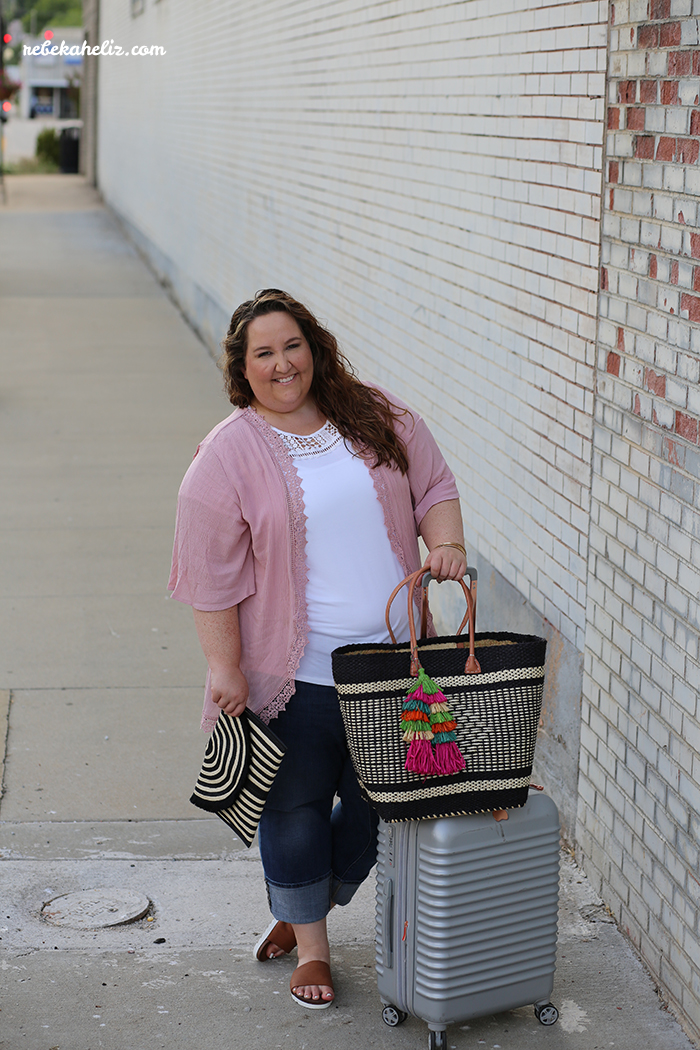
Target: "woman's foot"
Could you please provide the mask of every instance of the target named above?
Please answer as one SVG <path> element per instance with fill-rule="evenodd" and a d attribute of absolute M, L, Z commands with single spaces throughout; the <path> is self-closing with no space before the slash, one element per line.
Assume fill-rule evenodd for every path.
<path fill-rule="evenodd" d="M 326 918 L 313 923 L 292 925 L 298 946 L 299 965 L 293 975 L 290 987 L 294 1000 L 312 1008 L 322 1008 L 330 1005 L 334 998 L 334 990 L 330 973 L 330 952 L 327 934 Z"/>
<path fill-rule="evenodd" d="M 323 1009 L 331 1006 L 334 998 L 334 992 L 330 968 L 327 963 L 319 960 L 313 960 L 297 967 L 290 981 L 290 988 L 293 1000 L 305 1008 L 312 1009 Z"/>
<path fill-rule="evenodd" d="M 254 949 L 255 956 L 258 961 L 265 961 L 277 958 L 292 951 L 296 945 L 296 937 L 291 924 L 273 919 Z"/>

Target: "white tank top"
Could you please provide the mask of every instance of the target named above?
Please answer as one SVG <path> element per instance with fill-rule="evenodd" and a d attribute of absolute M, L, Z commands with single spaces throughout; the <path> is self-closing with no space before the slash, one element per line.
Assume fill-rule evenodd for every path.
<path fill-rule="evenodd" d="M 301 482 L 306 518 L 306 554 L 308 581 L 306 590 L 309 630 L 308 640 L 296 676 L 297 680 L 332 686 L 331 651 L 339 646 L 357 642 L 391 642 L 385 623 L 386 602 L 393 589 L 405 576 L 388 538 L 382 508 L 366 462 L 351 452 L 333 424 L 329 422 L 313 435 L 299 436 L 278 431 L 292 458 Z M 390 620 L 398 642 L 409 638 L 406 591 L 396 597 Z"/>

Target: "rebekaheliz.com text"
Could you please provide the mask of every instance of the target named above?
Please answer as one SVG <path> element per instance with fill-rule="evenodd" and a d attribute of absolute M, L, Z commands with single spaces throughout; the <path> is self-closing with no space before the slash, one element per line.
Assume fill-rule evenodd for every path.
<path fill-rule="evenodd" d="M 39 45 L 23 45 L 23 56 L 49 56 L 54 55 L 75 57 L 89 55 L 99 56 L 128 55 L 148 56 L 153 55 L 161 56 L 166 54 L 166 48 L 156 45 L 137 45 L 127 49 L 115 44 L 113 39 L 91 47 L 84 40 L 81 46 L 76 44 L 68 45 L 64 39 L 60 45 L 46 39 Z"/>

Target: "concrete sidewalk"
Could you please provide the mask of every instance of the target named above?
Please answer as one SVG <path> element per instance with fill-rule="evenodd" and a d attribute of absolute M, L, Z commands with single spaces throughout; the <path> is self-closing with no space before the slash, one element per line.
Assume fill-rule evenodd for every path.
<path fill-rule="evenodd" d="M 335 1007 L 316 1015 L 292 1004 L 287 990 L 293 959 L 262 965 L 252 961 L 251 945 L 268 920 L 259 856 L 240 847 L 220 821 L 200 815 L 188 802 L 206 740 L 197 730 L 204 668 L 188 608 L 166 599 L 176 492 L 199 439 L 228 412 L 216 366 L 91 190 L 78 175 L 7 177 L 8 204 L 0 209 L 0 545 L 1 710 L 8 718 L 0 851 L 2 961 L 1 1050 L 191 1050 L 264 1044 L 268 1048 L 423 1047 L 428 1029 L 414 1018 L 394 1030 L 383 1026 L 373 970 L 373 887 L 369 882 L 348 909 L 337 909 L 330 918 L 337 996 Z M 690 1050 L 691 1044 L 655 995 L 653 985 L 570 858 L 563 854 L 559 957 L 553 1000 L 561 1012 L 559 1024 L 544 1029 L 527 1008 L 449 1028 L 448 1046 L 461 1050 L 487 1046 L 512 1050 L 594 1048 Z M 91 889 L 132 890 L 151 901 L 146 916 L 129 925 L 85 931 L 49 924 L 40 915 L 44 903 L 64 893 Z"/>

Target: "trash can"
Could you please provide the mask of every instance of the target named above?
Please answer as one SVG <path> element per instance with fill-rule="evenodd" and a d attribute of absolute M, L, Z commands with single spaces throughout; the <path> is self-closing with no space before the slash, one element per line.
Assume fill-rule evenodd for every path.
<path fill-rule="evenodd" d="M 61 173 L 78 173 L 79 167 L 80 127 L 68 127 L 62 129 L 59 136 L 59 165 Z"/>

